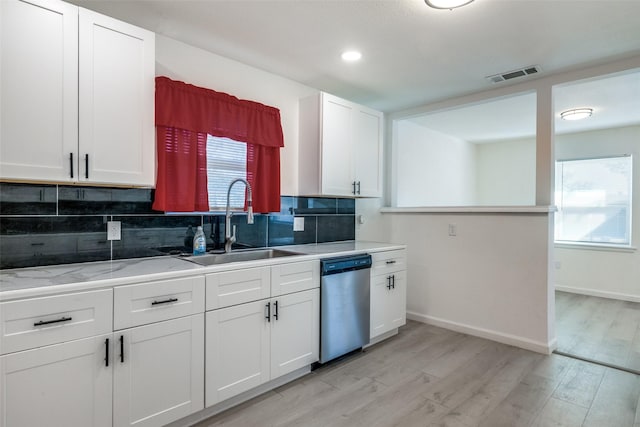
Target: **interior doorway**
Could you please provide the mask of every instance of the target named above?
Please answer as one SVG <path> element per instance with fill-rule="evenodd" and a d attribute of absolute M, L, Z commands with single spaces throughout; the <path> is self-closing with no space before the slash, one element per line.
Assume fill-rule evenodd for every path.
<path fill-rule="evenodd" d="M 640 239 L 640 164 L 640 70 L 626 72 L 554 87 L 556 122 L 555 148 L 556 158 L 556 214 L 554 260 L 555 264 L 557 352 L 579 358 L 640 373 L 640 253 L 636 248 Z M 573 109 L 588 109 L 585 120 L 561 120 L 560 113 Z"/>

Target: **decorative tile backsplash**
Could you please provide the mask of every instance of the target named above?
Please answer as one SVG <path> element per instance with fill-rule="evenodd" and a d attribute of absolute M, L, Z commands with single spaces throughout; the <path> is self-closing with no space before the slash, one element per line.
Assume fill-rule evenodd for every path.
<path fill-rule="evenodd" d="M 224 213 L 167 214 L 151 210 L 154 190 L 47 185 L 0 183 L 0 269 L 166 255 L 190 251 L 191 240 L 197 226 L 202 225 L 206 236 L 208 249 L 220 249 L 224 246 L 225 222 Z M 254 225 L 246 224 L 246 215 L 239 213 L 232 216 L 232 225 L 236 225 L 237 242 L 234 248 L 248 248 L 349 240 L 355 239 L 355 199 L 321 198 L 282 196 L 281 201 L 281 212 L 255 215 Z M 118 241 L 107 241 L 106 221 L 121 221 L 122 239 Z M 304 231 L 293 231 L 294 217 L 304 217 Z"/>

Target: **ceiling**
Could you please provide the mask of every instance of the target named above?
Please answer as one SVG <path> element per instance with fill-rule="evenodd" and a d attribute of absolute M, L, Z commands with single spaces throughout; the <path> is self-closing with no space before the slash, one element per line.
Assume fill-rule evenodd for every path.
<path fill-rule="evenodd" d="M 484 77 L 532 65 L 541 66 L 540 76 L 640 54 L 640 0 L 477 0 L 465 7 L 453 10 L 438 10 L 427 7 L 422 0 L 70 0 L 76 4 L 109 15 L 186 43 L 386 112 L 392 112 L 496 87 Z M 345 64 L 339 57 L 346 48 L 358 48 L 364 57 L 359 63 Z"/>

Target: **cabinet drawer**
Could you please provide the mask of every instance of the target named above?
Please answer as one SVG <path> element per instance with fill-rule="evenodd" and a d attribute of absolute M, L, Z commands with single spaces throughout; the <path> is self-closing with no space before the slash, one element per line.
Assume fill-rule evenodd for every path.
<path fill-rule="evenodd" d="M 320 264 L 318 260 L 301 262 L 274 265 L 271 268 L 271 297 L 307 290 L 319 287 L 320 283 L 319 272 L 320 268 Z"/>
<path fill-rule="evenodd" d="M 183 278 L 116 287 L 114 291 L 114 330 L 122 329 L 176 318 L 203 312 L 205 297 L 204 293 L 205 285 L 204 275 L 195 277 Z"/>
<path fill-rule="evenodd" d="M 372 253 L 372 264 L 371 275 L 374 276 L 382 274 L 387 274 L 396 271 L 406 270 L 406 249 L 401 249 L 399 250 L 388 251 L 382 252 Z"/>
<path fill-rule="evenodd" d="M 4 354 L 111 332 L 112 328 L 112 289 L 43 297 L 0 303 L 0 319 L 2 328 L 0 338 L 0 352 Z"/>
<path fill-rule="evenodd" d="M 270 297 L 270 267 L 262 267 L 215 273 L 206 275 L 206 310 L 210 310 L 234 305 L 258 300 Z"/>

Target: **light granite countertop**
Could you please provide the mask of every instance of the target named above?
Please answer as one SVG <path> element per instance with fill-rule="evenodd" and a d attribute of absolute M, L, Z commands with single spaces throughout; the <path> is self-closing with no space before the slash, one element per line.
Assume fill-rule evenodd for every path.
<path fill-rule="evenodd" d="M 0 302 L 21 298 L 42 296 L 64 292 L 106 288 L 120 285 L 167 279 L 223 271 L 247 268 L 283 262 L 283 258 L 237 262 L 205 267 L 174 256 L 162 256 L 158 257 L 47 266 L 4 270 L 0 270 Z M 285 262 L 292 262 L 362 253 L 368 253 L 405 248 L 404 245 L 377 242 L 359 241 L 284 246 L 280 246 L 276 248 L 300 253 L 301 255 L 287 257 Z"/>

